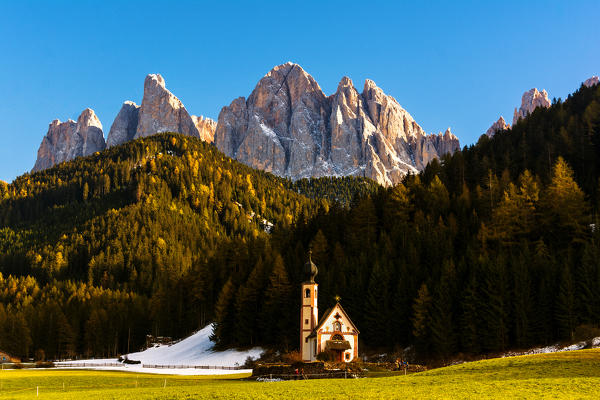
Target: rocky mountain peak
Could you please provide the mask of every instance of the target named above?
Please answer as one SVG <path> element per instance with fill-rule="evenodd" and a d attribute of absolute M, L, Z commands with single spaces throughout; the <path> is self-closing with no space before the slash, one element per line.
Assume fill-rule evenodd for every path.
<path fill-rule="evenodd" d="M 490 127 L 486 132 L 486 136 L 490 137 L 494 136 L 496 132 L 501 131 L 508 129 L 510 129 L 511 125 L 507 124 L 502 115 L 500 118 L 493 124 Z"/>
<path fill-rule="evenodd" d="M 144 82 L 144 92 L 141 107 L 131 101 L 125 101 L 122 106 L 111 127 L 107 140 L 107 146 L 115 146 L 136 138 L 144 137 L 163 132 L 175 132 L 191 136 L 199 137 L 203 140 L 213 143 L 216 124 L 212 119 L 190 115 L 181 101 L 167 89 L 164 78 L 159 74 L 148 74 Z"/>
<path fill-rule="evenodd" d="M 51 167 L 56 164 L 73 159 L 77 157 L 90 155 L 105 148 L 105 143 L 102 128 L 102 124 L 92 109 L 86 108 L 79 116 L 76 122 L 70 119 L 65 122 L 61 122 L 57 119 L 53 120 L 49 125 L 48 131 L 43 139 L 39 149 L 37 159 L 32 172 L 39 171 Z"/>
<path fill-rule="evenodd" d="M 77 122 L 78 126 L 82 128 L 85 127 L 96 127 L 102 130 L 102 125 L 100 121 L 93 110 L 87 107 L 79 116 Z"/>
<path fill-rule="evenodd" d="M 597 76 L 592 76 L 583 82 L 583 85 L 587 87 L 591 87 L 599 84 L 600 82 L 600 78 Z"/>
<path fill-rule="evenodd" d="M 135 138 L 144 137 L 163 132 L 176 132 L 192 136 L 201 137 L 191 117 L 180 100 L 166 89 L 165 82 L 161 75 L 157 74 L 150 74 L 145 78 L 143 100 L 139 111 L 139 115 Z"/>
<path fill-rule="evenodd" d="M 115 119 L 110 129 L 107 139 L 107 147 L 110 147 L 122 144 L 133 139 L 137 131 L 137 127 L 138 123 L 140 106 L 131 101 L 125 101 Z"/>
<path fill-rule="evenodd" d="M 338 176 L 354 175 L 370 177 L 383 184 L 390 185 L 399 182 L 404 174 L 422 169 L 431 159 L 458 148 L 458 139 L 448 131 L 445 135 L 427 135 L 405 110 L 391 96 L 387 96 L 373 81 L 367 80 L 362 94 L 356 90 L 350 78 L 342 78 L 335 93 L 327 98 L 316 81 L 297 64 L 285 63 L 272 69 L 260 80 L 247 100 L 239 98 L 220 111 L 214 143 L 224 153 L 248 165 L 294 179 L 331 175 Z"/>
<path fill-rule="evenodd" d="M 362 94 L 365 99 L 377 101 L 381 103 L 386 96 L 382 89 L 378 87 L 374 81 L 366 78 Z"/>
<path fill-rule="evenodd" d="M 159 87 L 163 89 L 166 89 L 165 85 L 165 81 L 163 77 L 159 74 L 148 74 L 145 79 L 144 86 L 144 90 L 151 90 L 156 87 Z"/>
<path fill-rule="evenodd" d="M 449 126 L 446 131 L 445 131 L 443 136 L 444 136 L 445 139 L 455 140 L 459 140 L 458 139 L 451 131 L 451 129 Z"/>
<path fill-rule="evenodd" d="M 537 88 L 532 88 L 531 90 L 527 91 L 523 94 L 520 108 L 518 110 L 515 108 L 513 119 L 513 125 L 516 124 L 519 119 L 524 118 L 531 113 L 538 107 L 543 107 L 545 108 L 550 107 L 551 103 L 548 98 L 548 94 L 545 89 L 539 92 Z"/>
<path fill-rule="evenodd" d="M 340 91 L 341 88 L 348 87 L 354 87 L 352 80 L 349 77 L 345 76 L 340 80 L 340 81 L 338 85 L 338 89 L 336 90 Z"/>

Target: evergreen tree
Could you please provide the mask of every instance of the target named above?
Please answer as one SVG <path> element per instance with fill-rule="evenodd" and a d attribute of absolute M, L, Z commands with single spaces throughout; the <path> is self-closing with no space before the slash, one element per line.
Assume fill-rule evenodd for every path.
<path fill-rule="evenodd" d="M 455 283 L 456 275 L 454 264 L 450 260 L 444 263 L 443 271 L 438 289 L 433 298 L 431 312 L 431 337 L 433 349 L 436 355 L 445 359 L 455 353 L 456 347 L 453 295 L 456 291 Z"/>
<path fill-rule="evenodd" d="M 415 343 L 417 347 L 417 351 L 421 354 L 429 354 L 430 348 L 430 335 L 431 313 L 431 307 L 432 299 L 426 284 L 424 282 L 419 289 L 417 297 L 414 301 L 413 307 L 413 316 L 412 320 L 413 330 L 413 335 L 415 339 Z"/>
<path fill-rule="evenodd" d="M 273 269 L 269 277 L 269 283 L 265 292 L 264 299 L 264 307 L 261 317 L 261 330 L 264 335 L 263 340 L 266 343 L 271 343 L 280 344 L 284 350 L 288 350 L 290 346 L 295 346 L 295 342 L 293 339 L 298 329 L 298 324 L 297 319 L 293 313 L 287 312 L 291 305 L 298 305 L 298 301 L 293 301 L 299 296 L 294 296 L 295 292 L 289 280 L 281 255 L 276 254 L 274 260 Z"/>
<path fill-rule="evenodd" d="M 213 331 L 211 335 L 211 340 L 216 342 L 216 346 L 224 347 L 236 342 L 234 340 L 235 328 L 235 309 L 234 302 L 235 290 L 231 277 L 223 287 L 219 295 L 215 308 L 215 321 L 213 325 Z"/>
<path fill-rule="evenodd" d="M 556 319 L 558 323 L 558 327 L 561 337 L 573 340 L 574 336 L 574 330 L 576 326 L 575 301 L 574 298 L 574 289 L 569 263 L 564 264 L 560 278 L 556 310 Z"/>

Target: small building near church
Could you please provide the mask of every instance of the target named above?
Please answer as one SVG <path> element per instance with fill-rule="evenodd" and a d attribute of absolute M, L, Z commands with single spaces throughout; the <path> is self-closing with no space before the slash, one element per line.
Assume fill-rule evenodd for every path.
<path fill-rule="evenodd" d="M 315 361 L 318 354 L 322 352 L 329 352 L 333 354 L 335 362 L 349 362 L 358 357 L 358 330 L 339 302 L 325 312 L 320 322 L 318 320 L 318 285 L 315 280 L 318 270 L 309 253 L 309 259 L 304 268 L 306 279 L 302 284 L 301 318 L 300 325 L 300 351 L 303 361 L 308 362 Z"/>
<path fill-rule="evenodd" d="M 15 357 L 14 357 L 3 351 L 0 351 L 0 364 L 5 363 L 18 363 L 22 361 L 19 358 Z"/>

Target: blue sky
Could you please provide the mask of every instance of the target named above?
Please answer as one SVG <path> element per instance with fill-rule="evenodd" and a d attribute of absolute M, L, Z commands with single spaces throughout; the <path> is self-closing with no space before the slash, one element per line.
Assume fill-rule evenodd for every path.
<path fill-rule="evenodd" d="M 365 78 L 373 79 L 387 94 L 393 95 L 427 132 L 439 132 L 450 126 L 463 145 L 473 143 L 502 114 L 509 122 L 523 92 L 533 87 L 546 88 L 551 97 L 566 97 L 588 77 L 600 74 L 600 1 L 360 1 L 196 2 L 26 1 L 0 1 L 0 180 L 11 181 L 34 166 L 37 150 L 51 120 L 75 119 L 84 108 L 93 107 L 103 124 L 106 135 L 124 99 L 141 103 L 144 77 L 149 73 L 162 73 L 170 90 L 181 99 L 190 113 L 217 118 L 221 108 L 240 96 L 248 96 L 259 79 L 274 66 L 289 61 L 297 62 L 315 78 L 327 95 L 334 92 L 342 76 L 349 76 L 361 91 Z"/>

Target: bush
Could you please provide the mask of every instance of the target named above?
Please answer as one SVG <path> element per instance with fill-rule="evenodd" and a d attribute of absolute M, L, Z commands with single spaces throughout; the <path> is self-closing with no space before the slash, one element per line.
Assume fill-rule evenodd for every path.
<path fill-rule="evenodd" d="M 581 325 L 576 327 L 574 333 L 574 339 L 578 341 L 583 341 L 595 338 L 596 337 L 600 337 L 600 330 L 597 326 L 591 325 Z"/>
<path fill-rule="evenodd" d="M 45 351 L 42 349 L 38 349 L 35 353 L 35 359 L 38 361 L 45 361 L 46 357 L 45 356 Z"/>
<path fill-rule="evenodd" d="M 53 362 L 47 361 L 39 361 L 35 363 L 35 368 L 52 368 L 55 366 Z"/>
<path fill-rule="evenodd" d="M 13 366 L 14 369 L 23 369 L 25 366 L 23 364 L 19 363 L 14 363 Z"/>
<path fill-rule="evenodd" d="M 242 368 L 247 369 L 252 369 L 255 367 L 256 363 L 256 362 L 252 357 L 248 356 L 242 366 Z"/>
<path fill-rule="evenodd" d="M 333 362 L 335 359 L 335 354 L 331 351 L 325 351 L 318 353 L 316 357 L 318 359 L 316 360 L 327 362 Z"/>
<path fill-rule="evenodd" d="M 600 337 L 600 330 L 597 326 L 591 325 L 581 325 L 576 327 L 574 333 L 574 339 L 578 341 L 586 341 L 584 348 L 592 348 L 593 342 L 594 337 Z"/>
<path fill-rule="evenodd" d="M 283 362 L 293 364 L 293 363 L 302 362 L 302 357 L 299 351 L 291 351 L 286 353 L 282 354 L 281 358 Z"/>

